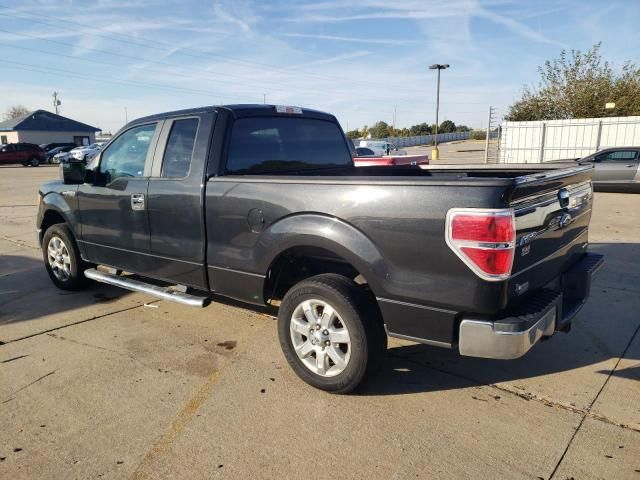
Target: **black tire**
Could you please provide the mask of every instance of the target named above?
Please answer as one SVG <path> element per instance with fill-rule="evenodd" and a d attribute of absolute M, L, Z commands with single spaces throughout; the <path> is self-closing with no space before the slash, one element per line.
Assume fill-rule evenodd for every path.
<path fill-rule="evenodd" d="M 54 224 L 47 229 L 43 237 L 42 246 L 43 257 L 46 269 L 53 283 L 59 288 L 65 290 L 80 290 L 84 288 L 88 285 L 89 281 L 84 275 L 84 271 L 92 266 L 82 260 L 74 237 L 69 227 L 65 224 Z M 68 270 L 57 267 L 55 263 L 53 265 L 49 255 L 49 250 L 50 244 L 54 238 L 59 239 L 62 243 L 69 259 Z M 57 243 L 54 241 L 52 247 Z"/>
<path fill-rule="evenodd" d="M 35 167 L 36 167 L 40 165 L 40 162 L 38 158 L 36 157 L 32 157 L 29 161 L 29 165 Z"/>
<path fill-rule="evenodd" d="M 336 274 L 321 274 L 302 281 L 292 287 L 285 296 L 281 304 L 278 315 L 278 331 L 280 343 L 285 357 L 296 374 L 305 382 L 319 389 L 335 393 L 348 393 L 357 388 L 366 377 L 378 370 L 385 356 L 387 345 L 387 339 L 380 313 L 373 295 L 346 277 Z M 295 350 L 290 329 L 292 318 L 297 307 L 306 301 L 311 299 L 325 302 L 335 310 L 341 323 L 348 331 L 350 339 L 350 358 L 342 371 L 334 376 L 323 376 L 311 370 L 299 357 Z"/>

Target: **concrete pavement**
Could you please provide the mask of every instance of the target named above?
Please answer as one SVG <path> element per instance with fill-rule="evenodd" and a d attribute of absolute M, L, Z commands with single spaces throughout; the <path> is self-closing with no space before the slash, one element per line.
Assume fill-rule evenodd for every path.
<path fill-rule="evenodd" d="M 595 282 L 590 301 L 576 319 L 571 334 L 558 334 L 519 360 L 504 362 L 460 357 L 450 351 L 392 340 L 385 369 L 355 396 L 327 395 L 303 384 L 289 369 L 279 349 L 273 312 L 254 310 L 220 298 L 209 308 L 196 310 L 98 284 L 80 293 L 58 292 L 48 279 L 33 235 L 37 184 L 57 175 L 57 168 L 2 167 L 0 173 L 0 478 L 301 478 L 472 478 L 639 479 L 640 473 L 640 212 L 637 195 L 597 193 L 591 231 L 591 248 L 607 255 L 606 263 Z"/>

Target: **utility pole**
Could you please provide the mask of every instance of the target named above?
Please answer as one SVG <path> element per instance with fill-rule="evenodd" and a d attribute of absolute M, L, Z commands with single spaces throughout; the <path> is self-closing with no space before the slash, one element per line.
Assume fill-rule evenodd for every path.
<path fill-rule="evenodd" d="M 395 130 L 396 126 L 396 118 L 397 108 L 398 107 L 394 106 L 393 123 L 393 130 Z"/>
<path fill-rule="evenodd" d="M 489 106 L 488 115 L 487 127 L 486 131 L 485 152 L 484 159 L 485 165 L 489 160 L 489 146 L 491 131 L 491 127 L 493 119 L 494 110 L 493 110 L 492 106 Z"/>
<path fill-rule="evenodd" d="M 438 133 L 439 111 L 439 105 L 440 83 L 440 71 L 448 68 L 451 66 L 448 64 L 433 64 L 428 68 L 433 70 L 437 70 L 437 84 L 436 107 L 436 120 L 435 127 L 434 148 L 432 151 L 432 159 L 437 161 L 439 157 L 438 142 Z"/>
<path fill-rule="evenodd" d="M 53 104 L 55 111 L 56 114 L 59 114 L 59 106 L 61 105 L 61 101 L 58 99 L 59 93 L 56 91 L 54 91 L 53 94 Z"/>

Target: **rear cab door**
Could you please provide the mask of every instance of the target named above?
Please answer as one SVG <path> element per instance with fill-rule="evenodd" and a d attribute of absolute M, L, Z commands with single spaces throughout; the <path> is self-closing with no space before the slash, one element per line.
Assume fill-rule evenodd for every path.
<path fill-rule="evenodd" d="M 208 289 L 205 267 L 206 237 L 203 212 L 204 180 L 212 133 L 217 113 L 209 111 L 178 116 L 165 119 L 160 132 L 149 179 L 147 208 L 149 221 L 150 241 L 150 254 L 153 260 L 147 275 L 157 278 L 202 289 Z"/>

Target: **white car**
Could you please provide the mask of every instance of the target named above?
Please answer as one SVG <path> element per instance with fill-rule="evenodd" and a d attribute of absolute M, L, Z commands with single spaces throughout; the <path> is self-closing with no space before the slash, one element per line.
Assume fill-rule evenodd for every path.
<path fill-rule="evenodd" d="M 393 156 L 402 155 L 407 155 L 406 151 L 399 150 L 397 146 L 391 143 L 386 141 L 366 140 L 361 140 L 358 147 L 364 147 L 369 149 L 373 151 L 376 156 L 395 155 Z"/>
<path fill-rule="evenodd" d="M 90 145 L 78 147 L 74 149 L 70 152 L 73 159 L 78 160 L 83 160 L 88 162 L 90 160 L 99 152 L 104 144 L 104 142 L 97 142 Z"/>
<path fill-rule="evenodd" d="M 61 152 L 54 155 L 51 159 L 51 163 L 56 164 L 62 163 L 70 158 L 73 151 L 77 149 L 79 147 L 75 147 L 77 148 L 67 152 Z"/>

